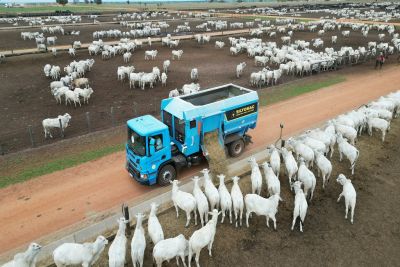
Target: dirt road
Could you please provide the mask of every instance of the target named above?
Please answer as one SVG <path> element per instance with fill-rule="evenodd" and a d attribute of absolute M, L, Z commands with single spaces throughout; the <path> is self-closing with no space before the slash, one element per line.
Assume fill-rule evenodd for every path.
<path fill-rule="evenodd" d="M 43 176 L 25 183 L 11 186 L 0 191 L 0 219 L 1 223 L 0 228 L 0 251 L 4 252 L 79 222 L 93 220 L 98 213 L 104 213 L 124 202 L 131 201 L 151 191 L 155 194 L 160 190 L 167 190 L 166 188 L 148 187 L 142 186 L 131 180 L 123 168 L 125 159 L 123 151 L 121 152 L 62 171 Z M 400 83 L 399 66 L 394 66 L 380 71 L 367 71 L 362 74 L 347 74 L 347 81 L 333 86 L 261 109 L 258 127 L 252 134 L 255 143 L 249 149 L 257 149 L 274 141 L 279 134 L 279 122 L 285 123 L 285 135 L 292 134 L 322 122 L 347 110 L 352 109 L 389 92 L 397 90 Z M 182 177 L 190 175 L 187 171 Z"/>

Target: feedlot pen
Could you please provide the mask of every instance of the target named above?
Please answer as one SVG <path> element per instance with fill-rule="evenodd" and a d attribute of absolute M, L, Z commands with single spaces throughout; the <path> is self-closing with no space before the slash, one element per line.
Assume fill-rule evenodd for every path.
<path fill-rule="evenodd" d="M 0 130 L 0 153 L 7 153 L 60 140 L 60 133 L 54 133 L 55 138 L 45 140 L 41 123 L 43 119 L 56 117 L 61 114 L 68 113 L 73 117 L 65 133 L 66 137 L 78 136 L 92 131 L 108 128 L 120 124 L 133 117 L 144 114 L 159 114 L 160 99 L 168 97 L 169 91 L 176 88 L 180 88 L 186 83 L 190 83 L 190 70 L 197 67 L 199 71 L 199 83 L 202 89 L 233 82 L 241 86 L 249 87 L 249 77 L 251 72 L 260 71 L 262 67 L 254 65 L 254 59 L 249 57 L 244 53 L 234 56 L 230 55 L 229 48 L 229 41 L 227 37 L 212 37 L 210 44 L 198 44 L 193 40 L 181 41 L 177 49 L 183 49 L 182 60 L 171 60 L 171 48 L 162 47 L 160 43 L 156 43 L 150 48 L 145 46 L 134 51 L 130 63 L 124 63 L 121 55 L 102 61 L 101 55 L 89 56 L 87 49 L 78 50 L 75 58 L 71 58 L 67 53 L 61 51 L 57 57 L 53 57 L 50 53 L 29 55 L 8 58 L 6 63 L 0 65 L 0 89 L 0 105 L 3 111 L 0 115 L 2 126 Z M 76 108 L 71 105 L 57 104 L 50 91 L 49 85 L 51 81 L 43 75 L 43 68 L 44 64 L 58 65 L 62 69 L 72 61 L 93 58 L 95 63 L 91 71 L 86 75 L 94 92 L 88 104 Z M 161 69 L 165 59 L 170 59 L 171 64 L 166 87 L 162 87 L 160 82 L 153 88 L 147 88 L 143 91 L 137 88 L 131 90 L 127 81 L 121 82 L 117 80 L 117 67 L 133 65 L 137 71 L 151 72 L 153 66 L 157 66 Z M 351 46 L 355 49 L 359 46 L 366 46 L 369 41 L 378 41 L 378 31 L 371 30 L 367 38 L 363 38 L 360 32 L 352 32 L 349 38 L 342 38 L 340 32 L 336 30 L 328 32 L 322 37 L 327 47 L 338 49 L 343 46 Z M 294 32 L 293 40 L 301 40 L 310 41 L 318 36 L 316 32 Z M 155 60 L 144 61 L 144 50 L 157 49 L 158 54 Z M 245 61 L 247 65 L 241 78 L 236 79 L 236 65 Z M 281 34 L 277 33 L 276 37 L 272 38 L 262 35 L 263 41 L 275 41 L 281 47 Z M 279 83 L 295 80 L 300 77 L 283 75 Z M 225 41 L 226 46 L 222 49 L 216 49 L 213 44 L 217 40 Z M 331 45 L 331 35 L 338 35 L 338 44 Z M 279 66 L 269 65 L 270 69 L 275 69 Z M 242 34 L 243 37 L 252 38 L 248 35 Z M 323 48 L 314 50 L 321 52 Z"/>
<path fill-rule="evenodd" d="M 230 224 L 228 215 L 223 224 L 218 222 L 212 250 L 213 257 L 209 257 L 207 248 L 202 248 L 199 265 L 211 267 L 248 266 L 338 266 L 398 266 L 400 255 L 398 251 L 400 244 L 400 213 L 398 206 L 400 195 L 396 186 L 400 172 L 399 155 L 400 149 L 400 119 L 393 119 L 391 129 L 386 137 L 385 143 L 381 143 L 380 132 L 374 131 L 372 138 L 365 134 L 358 138 L 357 144 L 360 154 L 354 175 L 350 177 L 349 164 L 345 158 L 341 163 L 336 147 L 332 160 L 333 172 L 324 190 L 322 190 L 322 179 L 318 177 L 313 199 L 309 205 L 302 234 L 298 230 L 298 221 L 293 232 L 291 229 L 294 195 L 289 188 L 288 180 L 281 164 L 281 197 L 283 201 L 279 203 L 277 218 L 277 231 L 273 231 L 273 224 L 270 220 L 270 229 L 266 226 L 265 217 L 253 214 L 249 221 L 250 228 L 245 227 L 245 213 L 242 227 L 236 228 L 234 224 Z M 181 209 L 178 220 L 173 207 L 157 215 L 163 229 L 165 239 L 183 234 L 187 240 L 201 226 L 194 226 L 193 216 L 189 227 L 185 229 L 186 217 Z M 357 202 L 353 225 L 344 218 L 344 202 L 343 197 L 340 203 L 335 202 L 343 188 L 335 181 L 340 172 L 351 179 L 357 193 Z M 144 266 L 152 266 L 152 253 L 153 247 L 147 234 L 147 223 L 145 223 L 146 247 L 144 258 Z M 243 196 L 251 192 L 250 176 L 243 176 L 239 182 Z M 108 266 L 108 255 L 109 244 L 94 267 Z M 128 267 L 133 266 L 130 257 L 130 243 L 133 236 L 128 236 L 126 261 Z M 164 262 L 163 267 L 176 266 L 174 258 L 170 263 Z M 264 177 L 261 197 L 267 195 Z M 230 192 L 232 183 L 225 182 Z M 230 180 L 227 176 L 226 181 Z"/>

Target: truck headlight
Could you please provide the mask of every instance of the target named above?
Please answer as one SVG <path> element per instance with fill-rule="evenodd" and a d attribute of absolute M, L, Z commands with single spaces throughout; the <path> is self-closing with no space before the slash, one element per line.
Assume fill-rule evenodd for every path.
<path fill-rule="evenodd" d="M 140 174 L 140 177 L 143 179 L 147 179 L 147 174 Z"/>

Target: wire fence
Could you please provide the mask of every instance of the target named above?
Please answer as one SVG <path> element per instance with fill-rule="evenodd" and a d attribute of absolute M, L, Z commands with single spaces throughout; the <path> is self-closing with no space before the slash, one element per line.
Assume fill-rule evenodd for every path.
<path fill-rule="evenodd" d="M 0 133 L 0 155 L 4 155 L 10 153 L 29 148 L 33 148 L 53 143 L 67 138 L 71 138 L 106 129 L 119 126 L 125 124 L 130 119 L 146 114 L 150 114 L 154 116 L 159 116 L 160 112 L 160 98 L 150 98 L 147 103 L 134 103 L 128 107 L 122 107 L 112 106 L 105 110 L 101 111 L 97 111 L 85 112 L 77 115 L 73 115 L 68 125 L 64 131 L 59 127 L 51 129 L 51 137 L 45 138 L 44 130 L 42 124 L 39 122 L 35 124 L 27 125 L 18 130 L 2 133 Z"/>
<path fill-rule="evenodd" d="M 112 106 L 102 111 L 95 111 L 87 112 L 72 116 L 69 126 L 63 131 L 59 128 L 52 129 L 52 138 L 45 138 L 43 127 L 40 122 L 36 124 L 28 125 L 18 130 L 4 133 L 0 133 L 0 155 L 4 155 L 10 153 L 29 148 L 33 148 L 53 143 L 66 138 L 70 138 L 118 126 L 125 124 L 127 120 L 141 115 L 150 114 L 158 117 L 160 113 L 160 106 L 161 98 L 154 97 L 150 97 L 148 103 L 138 103 L 134 102 L 129 106 Z M 366 63 L 375 57 L 369 50 L 368 52 L 358 57 L 347 55 L 327 61 L 320 61 L 311 65 L 311 74 L 317 74 L 321 72 L 338 70 L 343 67 Z"/>

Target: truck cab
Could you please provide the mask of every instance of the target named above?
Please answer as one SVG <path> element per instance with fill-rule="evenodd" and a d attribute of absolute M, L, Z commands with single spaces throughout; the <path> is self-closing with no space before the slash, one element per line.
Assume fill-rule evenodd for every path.
<path fill-rule="evenodd" d="M 126 145 L 127 159 L 127 168 L 132 177 L 141 183 L 146 184 L 146 183 L 153 184 L 156 178 L 155 175 L 162 163 L 171 159 L 171 152 L 170 138 L 168 128 L 166 125 L 151 115 L 147 115 L 132 119 L 127 122 L 128 133 L 128 137 Z M 173 172 L 167 175 L 175 176 Z"/>
<path fill-rule="evenodd" d="M 151 185 L 158 183 L 166 186 L 171 180 L 175 179 L 180 168 L 199 164 L 208 153 L 203 145 L 205 133 L 217 132 L 220 145 L 226 147 L 232 157 L 239 156 L 243 151 L 246 144 L 250 142 L 250 137 L 246 134 L 248 130 L 255 128 L 258 114 L 258 97 L 257 92 L 232 84 L 228 84 L 185 96 L 163 99 L 161 103 L 161 121 L 150 115 L 145 115 L 127 121 L 128 136 L 126 146 L 126 168 L 131 176 L 140 183 Z"/>

